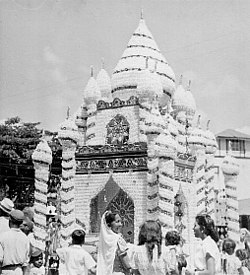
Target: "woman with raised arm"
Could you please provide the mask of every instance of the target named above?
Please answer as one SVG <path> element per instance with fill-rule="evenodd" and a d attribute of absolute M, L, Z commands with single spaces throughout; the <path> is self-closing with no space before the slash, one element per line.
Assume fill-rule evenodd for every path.
<path fill-rule="evenodd" d="M 125 241 L 121 235 L 122 223 L 120 216 L 116 213 L 112 213 L 111 211 L 108 211 L 103 214 L 101 221 L 101 224 L 99 240 L 97 259 L 97 275 L 126 275 L 131 273 L 131 270 L 127 254 L 127 249 L 128 251 L 127 245 Z"/>

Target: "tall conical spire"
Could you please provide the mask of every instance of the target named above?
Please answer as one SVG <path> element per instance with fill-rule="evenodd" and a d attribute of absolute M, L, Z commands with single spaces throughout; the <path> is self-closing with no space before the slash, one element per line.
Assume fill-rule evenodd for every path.
<path fill-rule="evenodd" d="M 123 100 L 127 100 L 131 96 L 137 96 L 137 90 L 138 82 L 140 71 L 145 70 L 145 60 L 148 56 L 152 62 L 158 61 L 157 71 L 156 72 L 159 76 L 160 81 L 163 87 L 163 92 L 171 97 L 175 89 L 175 76 L 173 71 L 160 51 L 153 37 L 146 24 L 144 19 L 140 19 L 139 25 L 134 32 L 122 56 L 114 70 L 111 81 L 112 85 L 112 89 L 113 97 L 117 97 Z"/>

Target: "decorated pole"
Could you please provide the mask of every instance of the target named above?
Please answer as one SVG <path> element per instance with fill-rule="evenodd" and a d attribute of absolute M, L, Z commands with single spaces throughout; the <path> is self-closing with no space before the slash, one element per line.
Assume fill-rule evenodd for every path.
<path fill-rule="evenodd" d="M 32 159 L 34 164 L 35 170 L 35 189 L 34 198 L 35 196 L 34 205 L 34 236 L 37 242 L 36 245 L 37 246 L 44 251 L 45 249 L 45 240 L 47 236 L 46 211 L 47 213 L 47 184 L 49 177 L 49 169 L 52 162 L 52 152 L 46 140 L 42 139 L 36 148 L 32 155 Z"/>
<path fill-rule="evenodd" d="M 73 119 L 68 117 L 61 125 L 58 133 L 58 137 L 62 145 L 62 174 L 61 193 L 60 191 L 61 199 L 61 219 L 62 227 L 61 229 L 62 245 L 67 245 L 70 239 L 70 236 L 74 227 L 76 221 L 75 212 L 75 189 L 74 178 L 76 165 L 75 162 L 75 155 L 76 147 L 79 135 L 77 127 Z"/>
<path fill-rule="evenodd" d="M 229 144 L 229 152 L 225 157 L 222 164 L 221 168 L 223 172 L 224 178 L 226 198 L 227 213 L 226 217 L 227 223 L 228 236 L 237 242 L 239 241 L 239 214 L 238 210 L 237 189 L 237 178 L 239 174 L 240 170 L 239 164 L 238 163 L 235 158 L 231 155 L 231 144 Z"/>

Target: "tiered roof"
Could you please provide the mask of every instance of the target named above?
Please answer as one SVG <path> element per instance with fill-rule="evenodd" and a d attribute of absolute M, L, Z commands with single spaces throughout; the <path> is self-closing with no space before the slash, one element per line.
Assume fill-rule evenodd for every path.
<path fill-rule="evenodd" d="M 156 70 L 156 72 L 159 76 L 163 87 L 163 92 L 171 96 L 174 91 L 175 87 L 175 76 L 173 71 L 160 51 L 151 33 L 147 27 L 144 19 L 141 19 L 137 28 L 133 34 L 121 58 L 115 68 L 112 77 L 112 89 L 113 97 L 118 97 L 122 99 L 127 99 L 127 97 L 131 96 L 131 93 L 136 96 L 136 89 L 139 81 L 140 75 L 141 70 L 145 69 L 146 59 L 149 58 L 148 66 L 149 70 L 153 71 Z M 154 65 L 157 61 L 157 67 Z"/>

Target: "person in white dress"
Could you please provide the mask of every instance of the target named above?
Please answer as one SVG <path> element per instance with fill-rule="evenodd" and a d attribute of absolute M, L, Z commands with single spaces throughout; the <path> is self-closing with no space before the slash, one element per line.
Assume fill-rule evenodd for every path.
<path fill-rule="evenodd" d="M 185 273 L 187 275 L 214 275 L 221 274 L 221 257 L 219 249 L 217 245 L 219 238 L 216 230 L 214 224 L 214 222 L 209 215 L 203 214 L 205 215 L 200 215 L 196 216 L 196 219 L 194 227 L 194 233 L 195 237 L 201 239 L 201 243 L 197 248 L 195 255 L 195 265 L 194 270 L 187 269 Z"/>
<path fill-rule="evenodd" d="M 229 238 L 228 238 L 223 241 L 222 249 L 224 253 L 223 266 L 223 270 L 225 274 L 230 275 L 236 275 L 238 274 L 243 275 L 242 264 L 238 257 L 235 255 L 235 251 L 236 245 L 235 241 Z"/>
<path fill-rule="evenodd" d="M 123 238 L 121 234 L 122 225 L 122 221 L 118 213 L 113 213 L 110 211 L 106 211 L 103 215 L 101 221 L 101 225 L 99 239 L 97 259 L 97 275 L 126 275 L 131 273 L 131 269 L 127 253 L 128 249 L 126 242 Z"/>
<path fill-rule="evenodd" d="M 165 246 L 162 246 L 162 235 L 161 226 L 159 222 L 155 221 L 147 221 L 140 227 L 139 237 L 139 241 L 138 245 L 135 249 L 133 256 L 132 262 L 131 264 L 133 269 L 133 273 L 137 275 L 164 275 L 169 274 L 169 266 L 167 250 Z"/>

